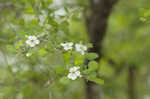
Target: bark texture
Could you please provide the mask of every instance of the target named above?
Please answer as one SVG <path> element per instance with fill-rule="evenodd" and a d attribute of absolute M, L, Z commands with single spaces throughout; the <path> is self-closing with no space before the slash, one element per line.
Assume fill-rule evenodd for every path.
<path fill-rule="evenodd" d="M 91 12 L 90 16 L 88 15 L 87 14 L 86 20 L 87 28 L 90 42 L 93 44 L 93 48 L 89 49 L 89 52 L 94 52 L 98 54 L 100 56 L 95 60 L 98 61 L 101 59 L 102 55 L 101 50 L 102 46 L 102 42 L 106 33 L 106 30 L 108 18 L 111 12 L 113 5 L 118 1 L 116 0 L 89 0 L 90 4 L 90 8 Z M 86 99 L 100 99 L 99 93 L 100 94 L 99 90 L 98 85 L 94 83 L 89 81 L 85 81 L 86 91 L 86 97 L 87 95 Z"/>
<path fill-rule="evenodd" d="M 130 66 L 128 70 L 128 99 L 137 99 L 135 96 L 135 74 L 136 76 L 135 72 L 136 74 L 135 67 L 134 66 Z"/>

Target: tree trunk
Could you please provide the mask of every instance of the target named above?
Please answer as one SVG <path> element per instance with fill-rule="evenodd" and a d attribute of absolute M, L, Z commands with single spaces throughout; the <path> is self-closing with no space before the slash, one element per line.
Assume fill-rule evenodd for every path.
<path fill-rule="evenodd" d="M 101 51 L 102 45 L 102 40 L 103 40 L 106 33 L 106 30 L 108 18 L 111 12 L 113 6 L 116 2 L 116 0 L 88 0 L 90 1 L 91 11 L 91 15 L 89 16 L 90 15 L 85 15 L 86 17 L 86 21 L 88 33 L 90 42 L 93 44 L 93 48 L 89 49 L 89 52 L 94 52 L 98 54 L 100 56 L 95 60 L 98 61 L 101 59 L 102 55 Z M 85 81 L 86 91 L 86 97 L 87 95 L 86 99 L 100 99 L 99 93 L 100 94 L 99 90 L 98 85 L 94 83 L 89 81 Z"/>
<path fill-rule="evenodd" d="M 128 70 L 128 99 L 137 99 L 135 96 L 135 67 L 134 66 L 130 66 Z"/>

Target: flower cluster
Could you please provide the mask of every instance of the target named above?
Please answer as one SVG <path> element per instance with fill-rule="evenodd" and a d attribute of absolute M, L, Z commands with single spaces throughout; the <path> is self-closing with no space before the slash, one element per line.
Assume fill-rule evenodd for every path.
<path fill-rule="evenodd" d="M 72 42 L 67 42 L 69 43 L 61 43 L 61 46 L 65 47 L 64 48 L 64 50 L 68 51 L 66 50 L 71 50 L 73 47 L 72 48 L 73 44 Z"/>
<path fill-rule="evenodd" d="M 76 51 L 80 52 L 83 56 L 85 53 L 86 50 L 87 52 L 87 47 L 81 44 L 76 44 L 75 47 L 76 47 Z"/>
<path fill-rule="evenodd" d="M 78 77 L 82 77 L 80 73 L 79 68 L 78 66 L 73 66 L 75 67 L 70 68 L 69 73 L 67 77 L 72 80 L 76 80 Z"/>
<path fill-rule="evenodd" d="M 86 50 L 87 52 L 87 47 L 85 45 L 79 44 L 75 44 L 75 48 L 77 52 L 80 52 L 83 56 L 85 53 Z M 72 50 L 73 48 L 73 43 L 71 42 L 67 42 L 69 43 L 61 43 L 61 46 L 65 47 L 64 48 L 64 50 L 69 51 L 67 50 Z"/>
<path fill-rule="evenodd" d="M 26 44 L 30 46 L 31 47 L 36 47 L 34 46 L 40 43 L 40 42 L 37 38 L 36 36 L 27 36 L 28 39 L 26 40 Z"/>

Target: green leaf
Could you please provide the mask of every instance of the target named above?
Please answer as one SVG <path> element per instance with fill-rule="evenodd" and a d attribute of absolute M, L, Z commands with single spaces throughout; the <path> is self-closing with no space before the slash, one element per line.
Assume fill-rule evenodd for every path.
<path fill-rule="evenodd" d="M 84 59 L 83 55 L 79 54 L 81 55 L 77 55 L 75 58 L 75 65 L 79 66 L 79 65 L 83 64 L 84 60 Z"/>
<path fill-rule="evenodd" d="M 23 43 L 23 41 L 21 39 L 20 41 L 16 43 L 16 49 L 19 49 Z"/>
<path fill-rule="evenodd" d="M 28 9 L 26 11 L 27 14 L 34 14 L 34 9 L 32 8 Z"/>
<path fill-rule="evenodd" d="M 39 55 L 41 56 L 45 56 L 47 53 L 48 52 L 44 49 L 40 49 L 38 52 Z"/>
<path fill-rule="evenodd" d="M 65 76 L 60 79 L 60 83 L 61 83 L 65 85 L 69 84 L 70 82 L 70 80 Z"/>
<path fill-rule="evenodd" d="M 87 57 L 89 60 L 93 60 L 99 57 L 98 56 L 96 53 L 89 53 L 88 52 Z"/>
<path fill-rule="evenodd" d="M 68 51 L 68 52 L 64 54 L 63 58 L 64 62 L 69 62 L 71 55 L 71 51 Z"/>
<path fill-rule="evenodd" d="M 54 20 L 52 19 L 54 18 L 48 17 L 48 23 L 54 27 L 57 27 L 58 23 Z"/>
<path fill-rule="evenodd" d="M 144 17 L 140 17 L 140 21 L 144 22 L 148 20 Z"/>
<path fill-rule="evenodd" d="M 91 61 L 90 63 L 89 61 L 88 67 L 89 68 L 85 70 L 84 69 L 83 74 L 87 75 L 91 73 L 96 71 L 98 68 L 98 63 L 95 61 Z"/>
<path fill-rule="evenodd" d="M 89 80 L 94 82 L 98 84 L 104 84 L 104 80 L 103 80 L 99 78 L 93 77 L 89 77 L 91 78 L 86 78 Z"/>
<path fill-rule="evenodd" d="M 89 61 L 88 68 L 94 71 L 98 69 L 98 63 L 95 61 L 91 61 L 90 63 Z"/>
<path fill-rule="evenodd" d="M 83 71 L 83 74 L 87 75 L 91 73 L 92 71 L 93 70 L 87 69 Z"/>
<path fill-rule="evenodd" d="M 38 19 L 34 19 L 30 22 L 33 24 L 38 24 L 39 23 Z"/>
<path fill-rule="evenodd" d="M 145 9 L 144 16 L 145 17 L 146 17 L 150 16 L 150 9 L 146 10 Z"/>
<path fill-rule="evenodd" d="M 64 72 L 65 68 L 62 66 L 56 66 L 54 67 L 56 71 L 56 75 L 60 75 Z"/>

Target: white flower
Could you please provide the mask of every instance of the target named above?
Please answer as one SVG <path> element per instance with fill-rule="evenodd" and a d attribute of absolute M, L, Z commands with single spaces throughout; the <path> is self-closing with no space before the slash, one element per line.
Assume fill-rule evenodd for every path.
<path fill-rule="evenodd" d="M 72 80 L 73 80 L 77 79 L 77 75 L 72 73 L 69 73 L 67 77 Z"/>
<path fill-rule="evenodd" d="M 65 16 L 67 14 L 65 9 L 63 8 L 61 8 L 55 11 L 55 16 Z"/>
<path fill-rule="evenodd" d="M 73 47 L 72 48 L 73 44 L 72 42 L 67 42 L 69 43 L 62 43 L 59 45 L 63 46 L 66 51 L 69 50 L 71 50 Z"/>
<path fill-rule="evenodd" d="M 27 36 L 28 40 L 26 40 L 26 44 L 30 46 L 30 47 L 34 47 L 36 45 L 40 43 L 40 42 L 37 38 L 36 36 Z"/>
<path fill-rule="evenodd" d="M 26 53 L 27 58 L 28 57 L 32 55 L 31 53 Z"/>
<path fill-rule="evenodd" d="M 78 78 L 79 77 L 81 77 L 80 70 L 79 72 L 79 67 L 75 66 L 75 67 L 70 68 L 69 73 L 67 77 L 72 80 L 74 80 Z"/>
<path fill-rule="evenodd" d="M 76 76 L 81 77 L 82 77 L 80 71 L 77 71 L 75 72 Z"/>
<path fill-rule="evenodd" d="M 87 52 L 87 47 L 81 44 L 76 44 L 75 47 L 76 47 L 76 51 L 80 52 L 83 56 L 85 53 L 86 50 Z"/>
<path fill-rule="evenodd" d="M 80 68 L 78 67 L 73 67 L 71 68 L 70 68 L 69 72 L 74 72 L 78 70 Z"/>

